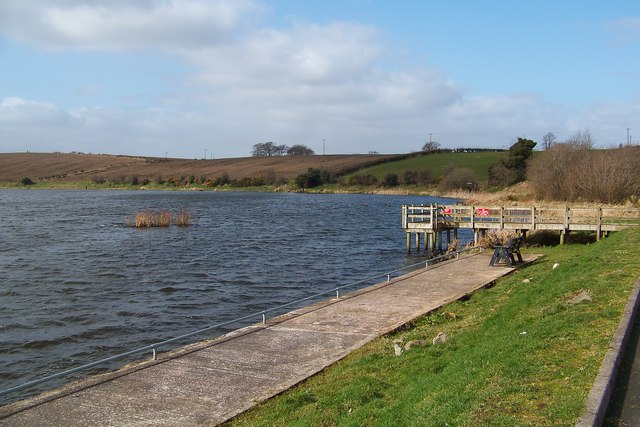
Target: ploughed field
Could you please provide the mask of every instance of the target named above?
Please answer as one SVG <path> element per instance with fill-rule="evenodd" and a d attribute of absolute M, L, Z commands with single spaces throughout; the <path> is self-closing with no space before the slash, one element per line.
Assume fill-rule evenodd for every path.
<path fill-rule="evenodd" d="M 94 179 L 102 179 L 107 180 L 133 176 L 152 180 L 158 177 L 203 176 L 214 178 L 226 174 L 232 179 L 239 179 L 247 177 L 262 177 L 270 175 L 278 179 L 289 179 L 305 172 L 310 168 L 325 170 L 335 174 L 343 174 L 368 166 L 403 157 L 398 155 L 329 155 L 256 157 L 204 160 L 123 156 L 71 153 L 0 153 L 0 182 L 15 182 L 27 176 L 34 181 L 51 180 L 74 181 L 88 181 Z"/>

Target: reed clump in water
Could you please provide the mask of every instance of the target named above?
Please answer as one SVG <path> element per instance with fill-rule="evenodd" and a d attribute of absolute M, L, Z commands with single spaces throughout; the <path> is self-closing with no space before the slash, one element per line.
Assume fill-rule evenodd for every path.
<path fill-rule="evenodd" d="M 175 215 L 174 219 L 174 223 L 179 227 L 183 227 L 189 225 L 191 221 L 191 215 L 188 211 L 182 210 Z"/>
<path fill-rule="evenodd" d="M 163 210 L 161 211 L 144 211 L 136 214 L 134 221 L 134 226 L 137 228 L 164 227 L 169 227 L 172 223 L 181 226 L 185 226 L 189 225 L 191 217 L 187 211 L 182 211 L 175 215 L 168 211 Z"/>

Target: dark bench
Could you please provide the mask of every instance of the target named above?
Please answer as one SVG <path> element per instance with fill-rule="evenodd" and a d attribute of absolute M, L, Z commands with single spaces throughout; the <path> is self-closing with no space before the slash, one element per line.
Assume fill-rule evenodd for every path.
<path fill-rule="evenodd" d="M 518 261 L 518 262 L 522 263 L 523 261 L 520 251 L 520 246 L 522 242 L 522 236 L 509 239 L 506 245 L 500 246 L 494 246 L 494 252 L 490 261 L 490 266 L 495 266 L 499 264 L 503 261 L 509 266 L 514 266 L 516 263 L 516 256 Z"/>

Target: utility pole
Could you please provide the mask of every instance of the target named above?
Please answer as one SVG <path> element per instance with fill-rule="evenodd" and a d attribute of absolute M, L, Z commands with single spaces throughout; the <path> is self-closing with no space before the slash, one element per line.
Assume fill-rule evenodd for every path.
<path fill-rule="evenodd" d="M 627 128 L 627 145 L 631 145 L 630 132 L 630 128 Z"/>
<path fill-rule="evenodd" d="M 429 143 L 432 143 L 432 133 L 429 133 Z"/>
<path fill-rule="evenodd" d="M 325 149 L 326 147 L 325 141 L 327 140 L 323 139 L 323 155 L 325 155 L 326 151 Z"/>
<path fill-rule="evenodd" d="M 207 153 L 207 149 L 205 147 L 204 152 L 204 160 L 208 159 L 207 158 L 206 153 Z"/>

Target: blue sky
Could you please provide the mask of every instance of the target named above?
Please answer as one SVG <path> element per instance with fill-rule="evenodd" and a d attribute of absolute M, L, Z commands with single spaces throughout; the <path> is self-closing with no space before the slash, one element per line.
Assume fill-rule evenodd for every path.
<path fill-rule="evenodd" d="M 325 138 L 328 153 L 398 153 L 418 150 L 430 135 L 444 147 L 507 147 L 522 135 L 540 141 L 545 132 L 553 132 L 560 141 L 579 131 L 589 130 L 600 147 L 625 142 L 628 127 L 635 143 L 640 126 L 640 4 L 633 1 L 600 2 L 592 1 L 411 1 L 351 0 L 318 2 L 285 0 L 92 0 L 3 0 L 0 4 L 0 151 L 71 151 L 158 156 L 201 157 L 205 149 L 213 158 L 249 156 L 253 144 L 269 141 L 287 145 L 304 144 L 320 152 Z"/>

